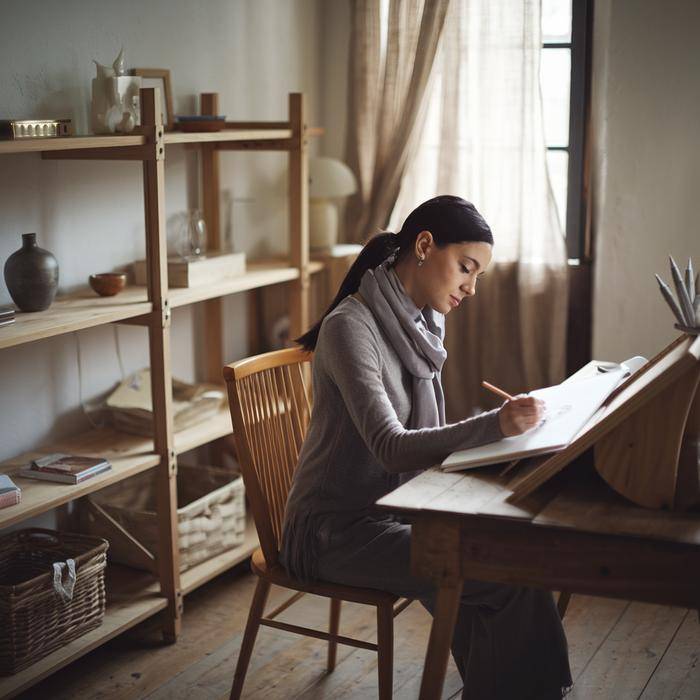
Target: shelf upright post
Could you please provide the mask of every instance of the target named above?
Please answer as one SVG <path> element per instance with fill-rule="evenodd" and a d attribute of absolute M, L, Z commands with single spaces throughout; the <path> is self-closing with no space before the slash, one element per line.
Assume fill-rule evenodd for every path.
<path fill-rule="evenodd" d="M 289 98 L 289 118 L 292 135 L 292 144 L 289 154 L 289 238 L 291 265 L 299 270 L 299 277 L 291 283 L 292 291 L 290 302 L 290 324 L 291 338 L 296 338 L 308 329 L 310 316 L 309 311 L 310 263 L 308 221 L 308 170 L 306 120 L 303 93 L 290 93 Z"/>
<path fill-rule="evenodd" d="M 204 218 L 207 225 L 207 251 L 221 251 L 222 245 L 220 227 L 220 173 L 219 152 L 215 144 L 203 143 L 201 149 L 202 197 Z M 213 383 L 223 383 L 223 325 L 222 298 L 218 298 L 205 301 L 204 324 L 206 363 L 206 380 Z M 219 93 L 202 93 L 200 100 L 202 115 L 219 115 Z"/>
<path fill-rule="evenodd" d="M 164 131 L 160 107 L 161 103 L 159 89 L 140 90 L 141 120 L 151 153 L 143 163 L 143 177 L 149 300 L 153 303 L 153 312 L 148 326 L 154 430 L 154 449 L 161 459 L 156 476 L 156 487 L 159 539 L 157 557 L 162 594 L 168 599 L 168 607 L 165 612 L 163 635 L 166 641 L 175 642 L 180 629 L 182 606 L 182 596 L 180 585 L 176 511 L 177 496 L 176 487 L 177 464 L 174 446 L 173 425 L 170 332 L 170 310 L 168 298 L 167 260 L 164 194 Z"/>

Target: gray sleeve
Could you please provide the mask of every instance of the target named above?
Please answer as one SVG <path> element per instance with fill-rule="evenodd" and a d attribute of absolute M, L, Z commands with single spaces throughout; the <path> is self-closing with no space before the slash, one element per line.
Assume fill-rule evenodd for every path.
<path fill-rule="evenodd" d="M 442 461 L 452 452 L 498 440 L 503 437 L 498 420 L 498 409 L 442 427 L 415 429 L 406 429 L 399 420 L 386 392 L 382 379 L 382 360 L 372 331 L 364 321 L 345 315 L 326 318 L 323 329 L 324 364 L 329 375 L 338 388 L 352 421 L 371 452 L 387 471 L 396 473 L 430 467 Z"/>

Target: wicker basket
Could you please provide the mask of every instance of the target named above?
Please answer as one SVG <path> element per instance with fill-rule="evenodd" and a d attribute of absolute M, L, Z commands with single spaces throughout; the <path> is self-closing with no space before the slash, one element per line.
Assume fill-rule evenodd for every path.
<path fill-rule="evenodd" d="M 215 467 L 178 465 L 177 485 L 178 497 L 177 516 L 181 572 L 243 542 L 245 535 L 245 502 L 242 478 L 231 471 Z M 139 475 L 92 494 L 83 513 L 83 525 L 89 532 L 110 539 L 110 561 L 157 572 L 158 532 L 154 476 L 152 472 Z"/>
<path fill-rule="evenodd" d="M 22 530 L 0 537 L 0 675 L 11 675 L 102 624 L 105 610 L 105 589 L 104 576 L 108 543 L 101 538 L 34 528 Z M 67 559 L 75 562 L 75 580 L 71 595 L 66 590 L 68 565 Z M 55 580 L 54 568 L 62 570 L 59 578 Z"/>

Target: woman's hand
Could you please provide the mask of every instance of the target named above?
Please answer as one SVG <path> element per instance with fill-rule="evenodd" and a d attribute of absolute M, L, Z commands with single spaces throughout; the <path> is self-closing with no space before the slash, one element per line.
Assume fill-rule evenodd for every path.
<path fill-rule="evenodd" d="M 503 434 L 507 437 L 519 435 L 534 427 L 540 423 L 543 418 L 545 405 L 543 401 L 533 397 L 523 395 L 514 397 L 514 399 L 506 401 L 501 408 L 498 415 L 500 427 Z"/>

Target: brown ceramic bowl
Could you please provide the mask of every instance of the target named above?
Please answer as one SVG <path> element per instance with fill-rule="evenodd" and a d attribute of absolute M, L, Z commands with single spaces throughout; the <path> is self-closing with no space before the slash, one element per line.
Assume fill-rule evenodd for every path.
<path fill-rule="evenodd" d="M 126 273 L 102 273 L 89 275 L 89 283 L 92 289 L 100 296 L 113 296 L 120 292 L 125 286 L 127 277 Z"/>

